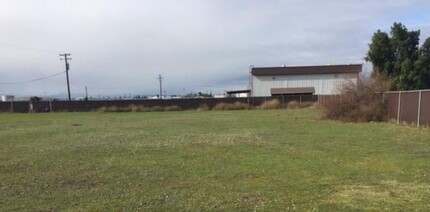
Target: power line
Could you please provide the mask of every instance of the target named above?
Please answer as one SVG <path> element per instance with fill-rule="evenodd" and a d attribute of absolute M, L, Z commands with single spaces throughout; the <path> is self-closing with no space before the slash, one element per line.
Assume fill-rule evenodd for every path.
<path fill-rule="evenodd" d="M 119 89 L 131 89 L 142 88 L 142 86 L 119 86 L 103 87 L 94 87 L 90 86 L 87 88 L 90 88 L 94 90 L 94 89 L 97 90 L 104 90 Z"/>
<path fill-rule="evenodd" d="M 30 80 L 15 82 L 0 82 L 0 84 L 4 85 L 13 84 L 22 84 L 34 82 L 50 78 L 57 76 L 66 72 L 67 71 L 64 71 L 62 72 L 50 75 L 43 77 L 38 78 Z"/>

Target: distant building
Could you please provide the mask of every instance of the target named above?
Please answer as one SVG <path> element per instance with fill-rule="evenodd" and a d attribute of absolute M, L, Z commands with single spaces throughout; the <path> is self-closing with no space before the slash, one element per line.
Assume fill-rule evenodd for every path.
<path fill-rule="evenodd" d="M 214 98 L 224 98 L 227 96 L 224 94 L 216 94 L 215 93 Z"/>
<path fill-rule="evenodd" d="M 281 67 L 253 67 L 251 71 L 250 88 L 251 86 L 251 96 L 266 96 L 289 95 L 301 95 L 306 94 L 321 95 L 340 94 L 339 86 L 347 80 L 355 82 L 359 79 L 359 75 L 362 70 L 362 64 L 352 64 L 350 65 L 337 65 L 315 66 L 303 66 Z"/>
<path fill-rule="evenodd" d="M 1 101 L 4 102 L 9 102 L 14 100 L 15 96 L 11 95 L 2 95 L 1 97 Z"/>
<path fill-rule="evenodd" d="M 227 97 L 249 97 L 250 95 L 251 90 L 249 89 L 246 89 L 242 90 L 234 90 L 226 91 Z"/>

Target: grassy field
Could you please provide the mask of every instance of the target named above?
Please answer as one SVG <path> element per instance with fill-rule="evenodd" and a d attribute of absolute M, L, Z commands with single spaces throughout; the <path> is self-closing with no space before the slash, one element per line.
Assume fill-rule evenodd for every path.
<path fill-rule="evenodd" d="M 296 110 L 206 111 L 131 113 L 63 113 L 41 114 L 0 114 L 0 211 L 27 210 L 152 210 L 200 210 L 300 210 L 324 211 L 329 210 L 428 210 L 430 206 L 430 130 L 384 123 L 371 123 L 357 124 L 320 120 L 315 109 Z"/>

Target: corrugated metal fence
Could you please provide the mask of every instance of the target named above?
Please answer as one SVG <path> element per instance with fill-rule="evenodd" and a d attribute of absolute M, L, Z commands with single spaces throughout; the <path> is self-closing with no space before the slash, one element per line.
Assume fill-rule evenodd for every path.
<path fill-rule="evenodd" d="M 414 91 L 404 91 L 384 92 L 383 97 L 387 106 L 388 114 L 389 118 L 396 120 L 398 124 L 403 123 L 415 124 L 418 126 L 430 126 L 430 90 L 416 90 Z"/>

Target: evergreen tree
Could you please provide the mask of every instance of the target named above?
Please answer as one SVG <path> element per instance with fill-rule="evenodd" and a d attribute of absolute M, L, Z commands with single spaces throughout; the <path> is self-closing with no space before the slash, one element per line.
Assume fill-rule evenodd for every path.
<path fill-rule="evenodd" d="M 425 45 L 419 49 L 419 41 L 420 31 L 409 31 L 405 26 L 400 23 L 394 23 L 391 29 L 390 35 L 379 30 L 372 36 L 372 41 L 369 45 L 369 50 L 365 59 L 373 64 L 374 68 L 374 76 L 377 75 L 390 79 L 393 83 L 393 89 L 402 90 L 408 90 L 426 88 L 430 88 L 428 71 L 430 67 L 429 59 L 430 41 Z"/>
<path fill-rule="evenodd" d="M 416 63 L 416 68 L 419 74 L 418 75 L 420 83 L 419 86 L 420 89 L 430 88 L 430 38 L 427 38 L 426 40 L 420 49 L 418 59 Z"/>
<path fill-rule="evenodd" d="M 393 70 L 394 66 L 394 56 L 393 49 L 391 45 L 390 39 L 387 33 L 378 30 L 372 37 L 372 41 L 369 45 L 370 50 L 369 50 L 366 58 L 365 59 L 372 62 L 375 70 L 374 74 L 375 73 L 379 73 L 385 76 L 394 76 Z"/>

